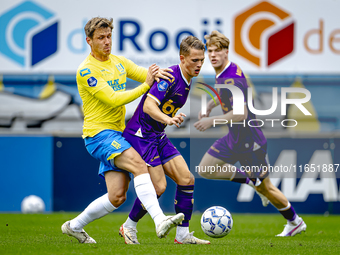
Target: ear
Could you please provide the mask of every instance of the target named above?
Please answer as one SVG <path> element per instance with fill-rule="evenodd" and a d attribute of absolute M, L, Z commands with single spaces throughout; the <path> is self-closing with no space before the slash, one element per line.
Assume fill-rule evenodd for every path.
<path fill-rule="evenodd" d="M 185 59 L 186 58 L 182 55 L 180 55 L 180 60 L 182 64 L 186 61 L 184 61 Z"/>
<path fill-rule="evenodd" d="M 86 36 L 86 41 L 88 45 L 92 47 L 92 42 L 91 38 L 87 37 Z"/>

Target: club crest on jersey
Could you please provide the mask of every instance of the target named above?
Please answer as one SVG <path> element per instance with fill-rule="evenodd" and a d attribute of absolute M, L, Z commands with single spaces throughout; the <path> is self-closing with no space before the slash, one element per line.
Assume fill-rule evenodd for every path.
<path fill-rule="evenodd" d="M 97 84 L 97 79 L 95 77 L 91 77 L 87 79 L 87 82 L 90 87 L 95 87 Z"/>
<path fill-rule="evenodd" d="M 91 74 L 91 72 L 89 68 L 85 68 L 85 69 L 80 70 L 80 74 L 82 78 L 83 77 L 87 75 Z"/>
<path fill-rule="evenodd" d="M 120 63 L 116 65 L 117 68 L 120 73 L 124 73 L 125 71 L 125 70 L 124 66 Z"/>
<path fill-rule="evenodd" d="M 169 85 L 167 82 L 163 81 L 161 81 L 161 82 L 157 84 L 157 86 L 158 90 L 163 92 L 164 90 L 165 92 L 168 87 Z"/>

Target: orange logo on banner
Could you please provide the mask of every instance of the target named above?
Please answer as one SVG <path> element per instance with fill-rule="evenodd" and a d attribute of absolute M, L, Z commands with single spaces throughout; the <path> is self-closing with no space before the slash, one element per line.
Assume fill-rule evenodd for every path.
<path fill-rule="evenodd" d="M 275 6 L 267 1 L 263 1 L 238 15 L 235 19 L 234 30 L 234 46 L 235 52 L 249 61 L 260 67 L 268 67 L 279 60 L 293 52 L 294 46 L 294 21 L 290 15 L 290 14 Z"/>

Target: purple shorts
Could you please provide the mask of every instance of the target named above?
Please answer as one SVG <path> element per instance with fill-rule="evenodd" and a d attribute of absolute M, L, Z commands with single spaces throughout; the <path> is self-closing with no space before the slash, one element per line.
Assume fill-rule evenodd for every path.
<path fill-rule="evenodd" d="M 175 157 L 181 155 L 176 148 L 167 137 L 165 133 L 162 133 L 161 135 L 151 138 L 143 138 L 124 132 L 123 136 L 141 156 L 146 163 L 151 166 L 155 167 L 159 165 L 163 165 Z"/>
<path fill-rule="evenodd" d="M 207 153 L 214 157 L 219 159 L 229 164 L 233 165 L 238 162 L 245 167 L 258 166 L 260 170 L 262 166 L 266 166 L 267 170 L 268 163 L 266 158 L 267 156 L 267 144 L 262 145 L 261 147 L 259 146 L 255 149 L 244 151 L 231 150 L 226 141 L 223 137 L 216 141 L 209 149 Z M 265 172 L 261 171 L 255 176 L 251 176 L 258 178 L 263 179 L 267 177 L 269 173 L 268 171 Z"/>

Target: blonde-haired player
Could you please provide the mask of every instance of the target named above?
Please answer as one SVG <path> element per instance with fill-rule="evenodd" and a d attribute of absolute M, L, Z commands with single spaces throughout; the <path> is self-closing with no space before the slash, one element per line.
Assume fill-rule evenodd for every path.
<path fill-rule="evenodd" d="M 209 179 L 229 180 L 241 183 L 245 183 L 255 188 L 261 198 L 265 207 L 268 203 L 268 199 L 288 221 L 282 233 L 276 236 L 293 236 L 301 232 L 306 230 L 306 225 L 302 219 L 297 214 L 283 193 L 272 184 L 268 176 L 268 172 L 264 170 L 261 166 L 267 166 L 268 162 L 266 161 L 267 149 L 267 141 L 260 127 L 245 125 L 229 125 L 229 133 L 225 136 L 217 140 L 210 148 L 203 157 L 200 163 L 200 167 L 214 166 L 218 165 L 227 169 L 235 169 L 234 163 L 239 162 L 243 166 L 258 166 L 261 172 L 257 174 L 253 173 L 248 174 L 240 169 L 236 171 L 216 172 L 198 172 L 203 177 Z M 221 107 L 224 115 L 209 117 L 211 111 L 216 105 L 212 99 L 207 105 L 207 114 L 203 115 L 199 112 L 199 121 L 193 125 L 200 131 L 204 131 L 212 126 L 214 119 L 226 119 L 228 123 L 245 121 L 246 124 L 251 119 L 256 119 L 255 115 L 249 111 L 247 104 L 247 93 L 248 83 L 240 67 L 234 63 L 229 61 L 228 57 L 229 39 L 218 31 L 214 31 L 209 35 L 205 36 L 208 55 L 211 63 L 216 73 L 216 84 L 225 84 L 237 86 L 244 93 L 244 115 L 233 115 L 233 96 L 228 89 L 219 89 L 218 92 L 223 105 Z"/>

